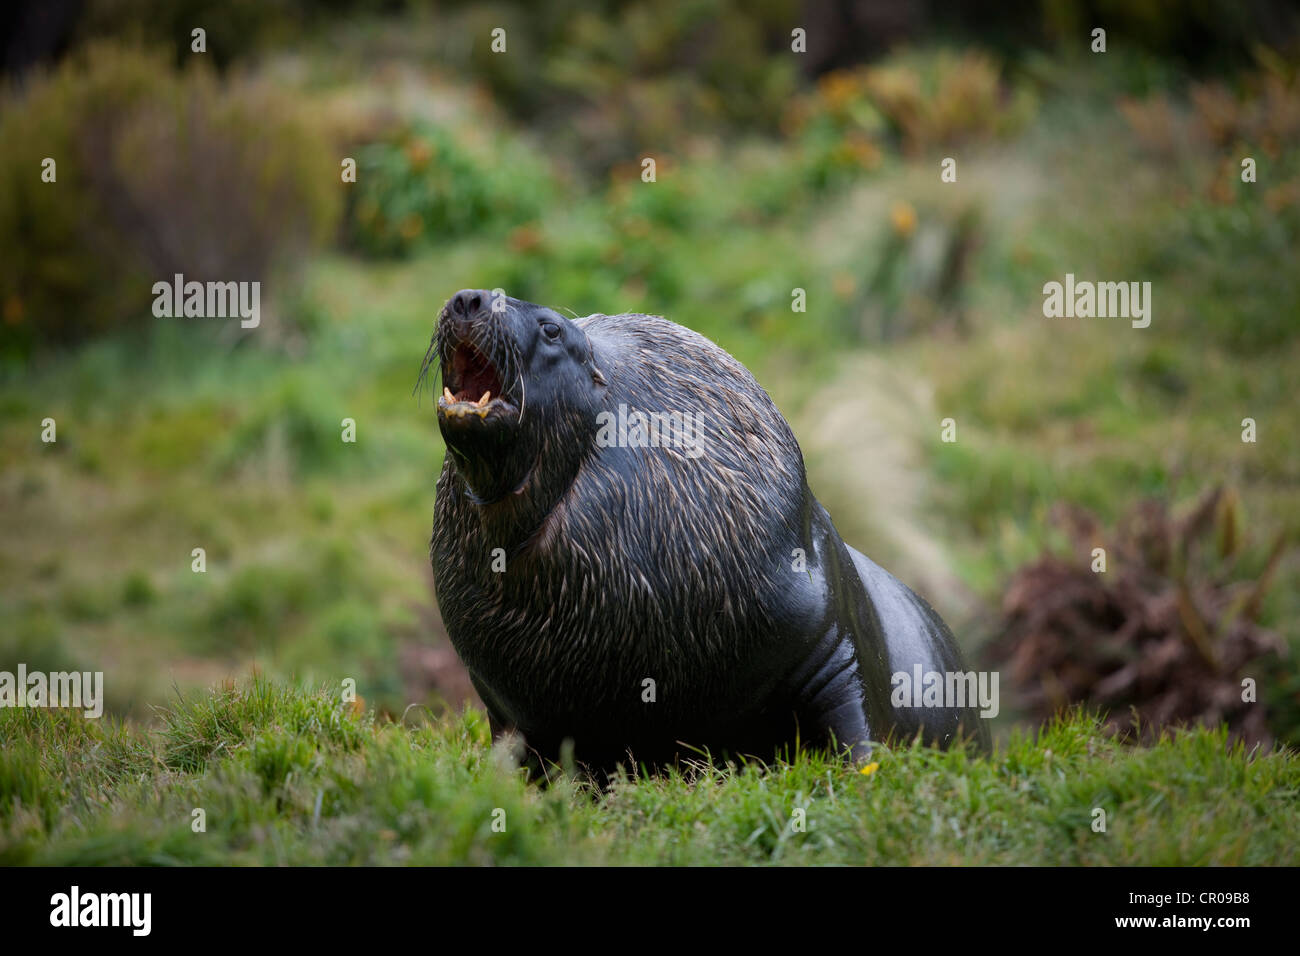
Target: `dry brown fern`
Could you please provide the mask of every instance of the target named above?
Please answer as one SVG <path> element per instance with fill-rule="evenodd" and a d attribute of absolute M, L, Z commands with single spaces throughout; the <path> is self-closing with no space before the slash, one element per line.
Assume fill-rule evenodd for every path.
<path fill-rule="evenodd" d="M 1253 580 L 1242 576 L 1236 566 L 1241 550 L 1240 510 L 1234 493 L 1218 487 L 1204 495 L 1185 515 L 1176 518 L 1163 501 L 1142 501 L 1106 536 L 1094 518 L 1082 509 L 1058 506 L 1054 516 L 1073 544 L 1073 557 L 1045 556 L 1015 572 L 1002 598 L 1000 627 L 986 650 L 995 666 L 1001 667 L 1018 706 L 1041 720 L 1070 704 L 1083 703 L 1106 710 L 1110 728 L 1118 734 L 1148 741 L 1170 726 L 1226 723 L 1232 735 L 1252 745 L 1273 743 L 1264 703 L 1243 701 L 1243 678 L 1258 676 L 1249 666 L 1264 655 L 1287 653 L 1283 640 L 1257 623 L 1261 603 L 1284 553 L 1284 537 L 1275 538 L 1263 572 Z M 1105 547 L 1106 571 L 1094 572 L 1094 548 Z"/>

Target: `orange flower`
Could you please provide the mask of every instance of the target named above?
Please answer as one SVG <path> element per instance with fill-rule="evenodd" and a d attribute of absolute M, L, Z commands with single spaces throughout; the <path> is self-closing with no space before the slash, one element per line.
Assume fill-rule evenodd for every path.
<path fill-rule="evenodd" d="M 542 238 L 540 230 L 535 223 L 527 223 L 518 227 L 510 234 L 508 242 L 513 250 L 519 252 L 528 252 L 536 249 L 542 244 Z"/>
<path fill-rule="evenodd" d="M 851 136 L 846 140 L 846 144 L 858 166 L 868 170 L 876 168 L 882 160 L 882 153 L 875 143 L 861 136 Z"/>
<path fill-rule="evenodd" d="M 842 108 L 853 99 L 857 92 L 857 85 L 856 78 L 850 71 L 840 70 L 829 73 L 822 77 L 818 84 L 819 92 L 831 110 L 837 110 Z"/>
<path fill-rule="evenodd" d="M 406 155 L 413 169 L 417 171 L 422 170 L 433 156 L 434 151 L 432 145 L 420 139 L 415 139 L 406 147 Z"/>

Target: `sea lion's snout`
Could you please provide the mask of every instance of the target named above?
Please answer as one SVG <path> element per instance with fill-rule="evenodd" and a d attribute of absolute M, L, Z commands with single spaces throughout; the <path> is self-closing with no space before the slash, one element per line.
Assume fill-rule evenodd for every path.
<path fill-rule="evenodd" d="M 443 387 L 437 402 L 438 425 L 444 441 L 463 474 L 473 500 L 487 504 L 518 488 L 531 462 L 519 439 L 526 390 L 521 346 L 522 304 L 498 292 L 469 289 L 453 294 L 440 313 L 435 341 Z"/>
<path fill-rule="evenodd" d="M 466 289 L 456 293 L 447 301 L 443 311 L 443 321 L 450 323 L 453 331 L 461 337 L 467 337 L 474 324 L 484 320 L 490 320 L 494 312 L 498 314 L 505 312 L 508 302 L 504 296 L 483 290 Z"/>
<path fill-rule="evenodd" d="M 455 294 L 448 300 L 447 310 L 454 315 L 468 317 L 475 315 L 482 306 L 486 297 L 490 297 L 492 293 L 486 293 L 482 290 L 465 289 Z"/>
<path fill-rule="evenodd" d="M 517 416 L 517 406 L 512 394 L 512 371 L 517 365 L 518 349 L 511 326 L 512 300 L 502 294 L 484 290 L 467 289 L 452 295 L 442 310 L 438 330 L 438 343 L 444 389 L 438 401 L 439 421 L 443 424 Z"/>

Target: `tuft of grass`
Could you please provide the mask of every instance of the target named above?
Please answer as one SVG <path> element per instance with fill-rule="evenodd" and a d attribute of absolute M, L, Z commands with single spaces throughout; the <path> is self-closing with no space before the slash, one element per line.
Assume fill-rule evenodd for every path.
<path fill-rule="evenodd" d="M 358 748 L 372 717 L 343 701 L 341 691 L 319 690 L 308 694 L 257 676 L 242 686 L 227 684 L 213 694 L 179 702 L 158 712 L 163 722 L 158 737 L 161 743 L 160 759 L 165 767 L 188 772 L 201 772 L 214 755 L 262 740 L 267 732 L 285 740 L 301 741 L 310 748 L 333 747 L 348 751 Z"/>
<path fill-rule="evenodd" d="M 0 710 L 0 864 L 458 864 L 491 865 L 632 864 L 758 865 L 783 864 L 1296 864 L 1300 859 L 1300 758 L 1294 752 L 1248 752 L 1218 729 L 1181 732 L 1147 747 L 1124 747 L 1105 736 L 1098 715 L 1073 711 L 1032 732 L 1017 732 L 988 758 L 916 745 L 877 749 L 870 774 L 823 753 L 805 751 L 769 764 L 686 766 L 662 776 L 623 775 L 605 789 L 563 774 L 546 785 L 531 784 L 491 742 L 483 714 L 473 710 L 434 724 L 382 722 L 327 689 L 311 690 L 257 679 L 172 705 L 155 731 L 133 730 L 49 711 Z M 1093 831 L 1098 809 L 1105 811 L 1106 832 Z"/>

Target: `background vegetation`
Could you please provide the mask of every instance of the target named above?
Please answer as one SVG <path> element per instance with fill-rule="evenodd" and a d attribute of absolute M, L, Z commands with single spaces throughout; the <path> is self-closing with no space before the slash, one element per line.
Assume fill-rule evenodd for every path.
<path fill-rule="evenodd" d="M 1012 741 L 1017 724 L 1072 701 L 1143 710 L 1183 672 L 1117 699 L 1094 685 L 1159 644 L 1149 636 L 1080 657 L 1067 653 L 1080 608 L 1104 607 L 1103 636 L 1185 588 L 1197 614 L 1246 652 L 1213 686 L 1257 679 L 1261 702 L 1249 742 L 1300 742 L 1299 406 L 1293 397 L 1300 312 L 1300 96 L 1293 15 L 1280 4 L 976 4 L 944 17 L 919 4 L 755 3 L 234 3 L 95 0 L 37 62 L 9 61 L 0 138 L 0 668 L 103 670 L 116 732 L 60 715 L 0 713 L 0 856 L 12 861 L 445 861 L 942 860 L 1060 862 L 1282 862 L 1295 844 L 1296 758 L 1247 759 L 1208 731 L 1150 750 L 1118 750 L 1088 717 Z M 431 402 L 410 393 L 439 307 L 460 287 L 495 287 L 577 313 L 642 311 L 665 315 L 712 338 L 749 365 L 793 423 L 813 485 L 846 537 L 930 598 L 983 667 L 1031 637 L 1043 663 L 1009 686 L 995 761 L 899 751 L 871 781 L 809 757 L 788 768 L 630 785 L 596 801 L 615 828 L 596 833 L 590 794 L 530 790 L 493 766 L 477 716 L 434 727 L 388 726 L 414 703 L 451 715 L 472 695 L 440 628 L 426 558 L 441 446 Z M 1232 500 L 1232 549 L 1182 570 L 1114 554 L 1101 590 L 1027 638 L 1013 586 L 1044 560 L 1087 570 L 1092 546 L 1150 499 L 1180 519 L 1217 486 Z M 151 283 L 179 271 L 188 277 L 263 280 L 263 325 L 151 318 Z M 1153 322 L 1044 319 L 1041 287 L 1064 276 L 1152 282 Z M 1104 846 L 1083 837 L 1097 793 L 1153 814 Z M 226 805 L 219 840 L 193 845 L 185 818 L 150 819 L 199 797 Z M 815 839 L 780 837 L 793 796 L 830 800 L 843 799 Z M 480 803 L 555 824 L 486 843 Z M 287 688 L 339 684 L 356 679 L 363 715 Z M 1233 638 L 1224 608 L 1248 598 L 1259 640 Z M 231 708 L 229 758 L 207 759 L 221 723 L 196 725 Z M 1086 509 L 1096 530 L 1081 537 L 1051 518 L 1063 508 Z M 1190 720 L 1222 713 L 1193 695 L 1173 709 Z M 971 825 L 989 814 L 1028 822 L 1019 834 Z M 283 684 L 213 692 L 255 670 Z M 1193 642 L 1196 626 L 1176 614 L 1161 635 Z M 367 829 L 391 834 L 392 851 L 367 857 Z M 808 54 L 788 52 L 792 25 L 809 29 Z M 43 157 L 58 157 L 58 184 L 39 182 Z M 1088 52 L 1092 27 L 1108 29 L 1107 53 Z M 206 27 L 208 54 L 190 52 L 192 26 Z M 358 183 L 340 182 L 341 158 L 357 159 Z M 508 53 L 489 51 L 493 27 L 507 28 Z M 1256 159 L 1258 182 L 1240 182 L 1241 157 Z M 957 158 L 958 182 L 939 182 L 945 156 Z M 939 441 L 942 418 L 958 421 L 957 443 Z M 852 822 L 901 817 L 896 833 Z M 703 806 L 722 807 L 724 829 L 703 822 Z M 657 159 L 658 182 L 639 179 L 645 155 Z M 1244 417 L 1258 422 L 1258 443 L 1240 441 Z M 207 549 L 207 573 L 190 571 L 194 547 Z M 357 443 L 340 441 L 342 418 L 357 421 Z M 791 312 L 792 289 L 807 290 L 807 312 Z M 58 442 L 40 441 L 45 417 L 57 420 Z"/>

